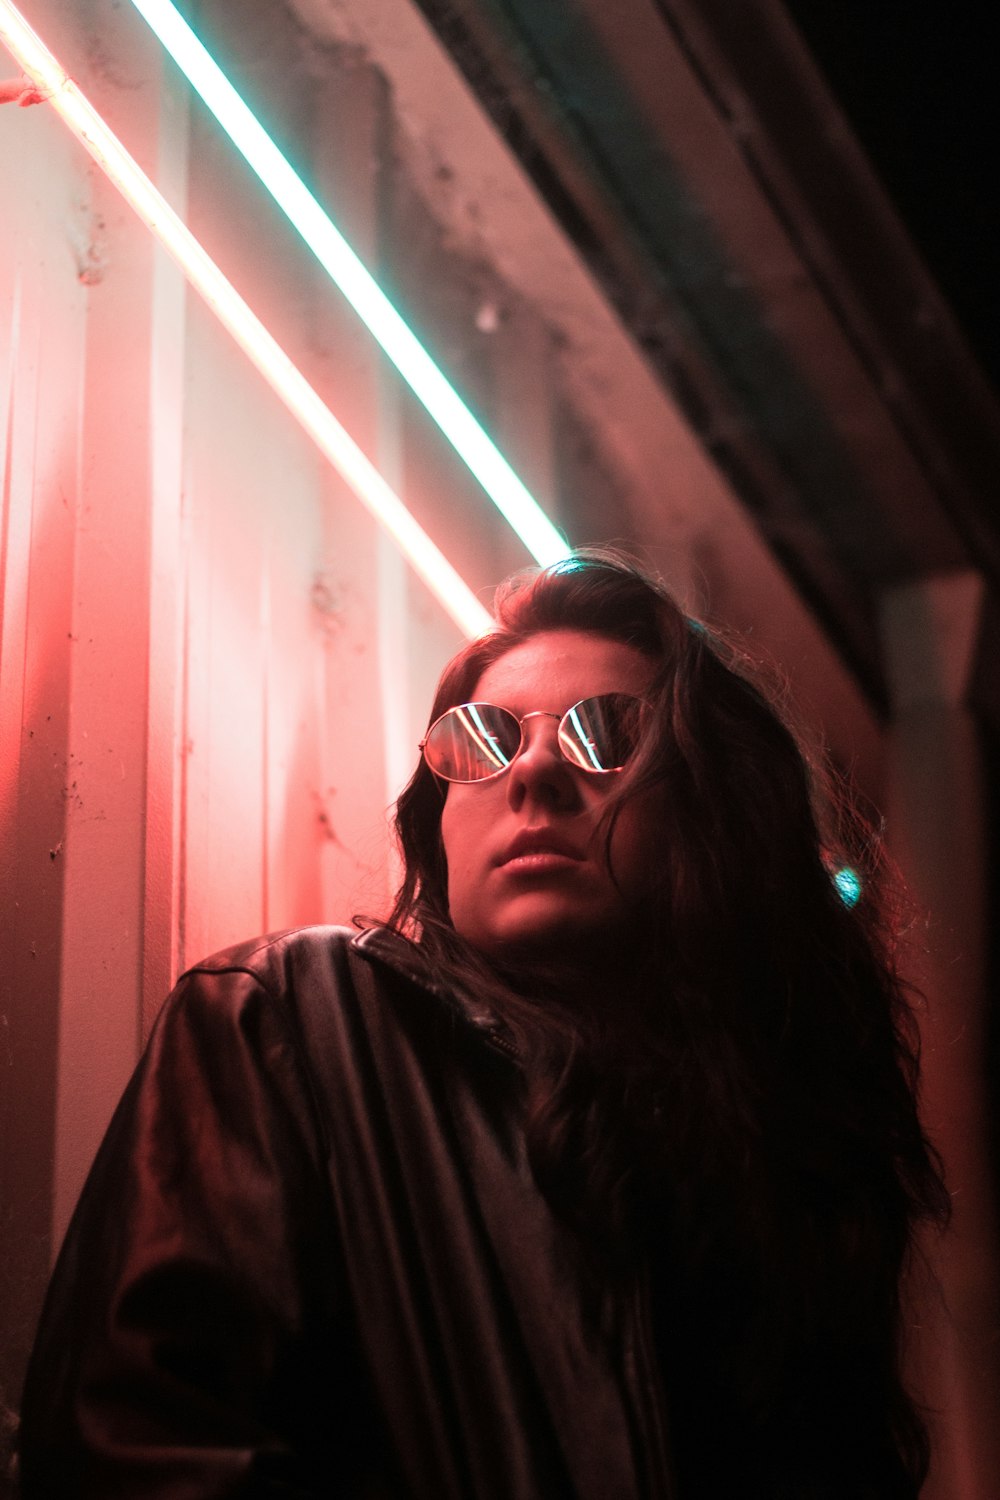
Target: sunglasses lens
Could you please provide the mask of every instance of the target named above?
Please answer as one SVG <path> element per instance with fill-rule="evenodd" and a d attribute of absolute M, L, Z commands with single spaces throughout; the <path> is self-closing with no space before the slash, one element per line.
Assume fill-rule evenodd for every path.
<path fill-rule="evenodd" d="M 590 772 L 606 772 L 622 769 L 637 748 L 641 736 L 644 705 L 641 700 L 626 694 L 605 694 L 583 700 L 568 711 L 559 725 L 559 739 L 562 753 L 570 763 Z"/>
<path fill-rule="evenodd" d="M 424 756 L 432 771 L 449 781 L 470 782 L 494 776 L 505 769 L 517 754 L 521 741 L 520 725 L 516 717 L 507 710 L 488 703 L 471 703 L 458 706 L 445 713 L 431 728 L 424 743 Z"/>

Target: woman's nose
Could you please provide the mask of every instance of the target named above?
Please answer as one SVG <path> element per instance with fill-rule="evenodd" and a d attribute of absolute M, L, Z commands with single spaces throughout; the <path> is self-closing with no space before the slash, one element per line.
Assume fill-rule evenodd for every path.
<path fill-rule="evenodd" d="M 531 715 L 523 724 L 521 749 L 512 763 L 506 779 L 508 802 L 515 810 L 523 803 L 532 799 L 562 809 L 574 807 L 581 799 L 577 779 L 570 765 L 560 752 L 558 740 L 558 722 L 555 715 Z"/>

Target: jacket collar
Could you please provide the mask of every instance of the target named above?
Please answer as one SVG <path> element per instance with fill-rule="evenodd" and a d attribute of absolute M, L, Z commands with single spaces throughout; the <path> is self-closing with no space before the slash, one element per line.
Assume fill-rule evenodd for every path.
<path fill-rule="evenodd" d="M 437 997 L 487 1035 L 492 1042 L 508 1055 L 516 1055 L 516 1050 L 505 1023 L 482 999 L 466 989 L 443 983 L 418 944 L 385 927 L 371 927 L 357 934 L 351 939 L 351 947 L 367 960 L 384 966 Z"/>

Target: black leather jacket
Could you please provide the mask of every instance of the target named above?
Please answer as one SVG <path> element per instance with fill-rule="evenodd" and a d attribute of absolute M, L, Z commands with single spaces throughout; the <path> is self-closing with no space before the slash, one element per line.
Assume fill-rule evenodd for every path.
<path fill-rule="evenodd" d="M 589 1328 L 566 1236 L 534 1187 L 523 1154 L 520 1069 L 502 1030 L 482 1010 L 435 984 L 412 947 L 386 933 L 311 927 L 232 949 L 187 972 L 170 998 L 104 1141 L 62 1249 L 24 1391 L 21 1464 L 24 1500 L 115 1496 L 127 1500 L 206 1500 L 220 1496 L 356 1497 L 360 1500 L 551 1500 L 626 1500 L 671 1494 L 644 1289 L 623 1295 L 600 1337 Z"/>

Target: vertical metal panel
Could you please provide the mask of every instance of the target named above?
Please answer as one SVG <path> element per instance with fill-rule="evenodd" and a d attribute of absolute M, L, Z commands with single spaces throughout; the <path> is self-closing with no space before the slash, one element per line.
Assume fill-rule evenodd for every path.
<path fill-rule="evenodd" d="M 380 638 L 382 602 L 378 565 L 380 538 L 369 517 L 351 502 L 339 478 L 330 471 L 322 476 L 322 542 L 312 597 L 316 638 L 321 655 L 317 675 L 323 733 L 317 763 L 319 779 L 315 787 L 315 826 L 320 836 L 324 905 L 340 921 L 358 912 L 384 911 L 388 887 L 386 848 L 386 765 L 381 718 Z M 382 124 L 386 103 L 379 81 L 367 68 L 349 62 L 339 73 L 337 88 L 323 90 L 317 98 L 312 130 L 314 175 L 320 194 L 349 226 L 352 243 L 373 269 L 378 266 Z M 367 453 L 377 461 L 391 448 L 396 419 L 393 391 L 380 382 L 380 358 L 363 327 L 330 284 L 321 279 L 313 283 L 313 366 L 319 388 Z"/>
<path fill-rule="evenodd" d="M 886 813 L 892 848 L 906 875 L 921 919 L 913 924 L 905 968 L 920 992 L 924 1118 L 944 1161 L 954 1212 L 949 1232 L 925 1247 L 938 1284 L 924 1291 L 915 1333 L 915 1376 L 931 1414 L 935 1459 L 926 1489 L 927 1500 L 992 1500 L 1000 1480 L 1000 1352 L 997 1345 L 1000 1304 L 996 1277 L 1000 1243 L 993 1164 L 990 1159 L 989 1087 L 984 1072 L 988 1033 L 986 796 L 979 731 L 968 705 L 969 686 L 982 624 L 984 581 L 972 571 L 939 576 L 889 591 L 882 601 L 882 638 L 894 712 L 887 759 Z"/>
<path fill-rule="evenodd" d="M 186 617 L 185 802 L 182 966 L 259 929 L 263 917 L 264 643 L 262 611 L 263 573 L 268 543 L 267 505 L 279 496 L 266 493 L 259 481 L 268 470 L 274 423 L 261 400 L 260 384 L 201 307 L 193 307 L 188 336 L 188 411 L 185 456 L 185 500 L 190 512 Z"/>
<path fill-rule="evenodd" d="M 184 716 L 184 627 L 186 534 L 183 501 L 183 441 L 186 315 L 187 292 L 182 274 L 164 253 L 155 253 L 152 265 L 149 418 L 150 427 L 148 684 L 147 688 L 144 922 L 142 949 L 142 1031 L 147 1032 L 160 1001 L 177 977 L 180 954 L 180 898 L 182 871 Z M 157 177 L 160 186 L 179 213 L 187 206 L 188 98 L 176 79 L 164 77 L 160 96 L 161 126 L 158 134 Z"/>
<path fill-rule="evenodd" d="M 60 985 L 59 1082 L 56 1145 L 56 1226 L 65 1225 L 75 1196 L 73 1189 L 93 1155 L 107 1121 L 106 1099 L 122 1089 L 136 1056 L 142 942 L 149 572 L 149 320 L 152 244 L 129 217 L 107 183 L 93 177 L 93 246 L 107 249 L 107 266 L 95 274 L 89 291 L 73 577 L 66 594 L 71 602 L 68 695 L 68 742 L 64 792 L 66 810 L 63 942 L 67 954 Z"/>
<path fill-rule="evenodd" d="M 0 1343 L 0 1397 L 13 1401 L 49 1256 L 53 1182 L 60 983 L 64 966 L 63 927 L 73 575 L 76 529 L 77 431 L 86 298 L 77 278 L 73 252 L 86 185 L 79 180 L 66 132 L 43 112 L 8 110 L 4 116 L 0 160 L 0 199 L 6 207 L 0 240 L 0 1283 L 4 1336 Z"/>

